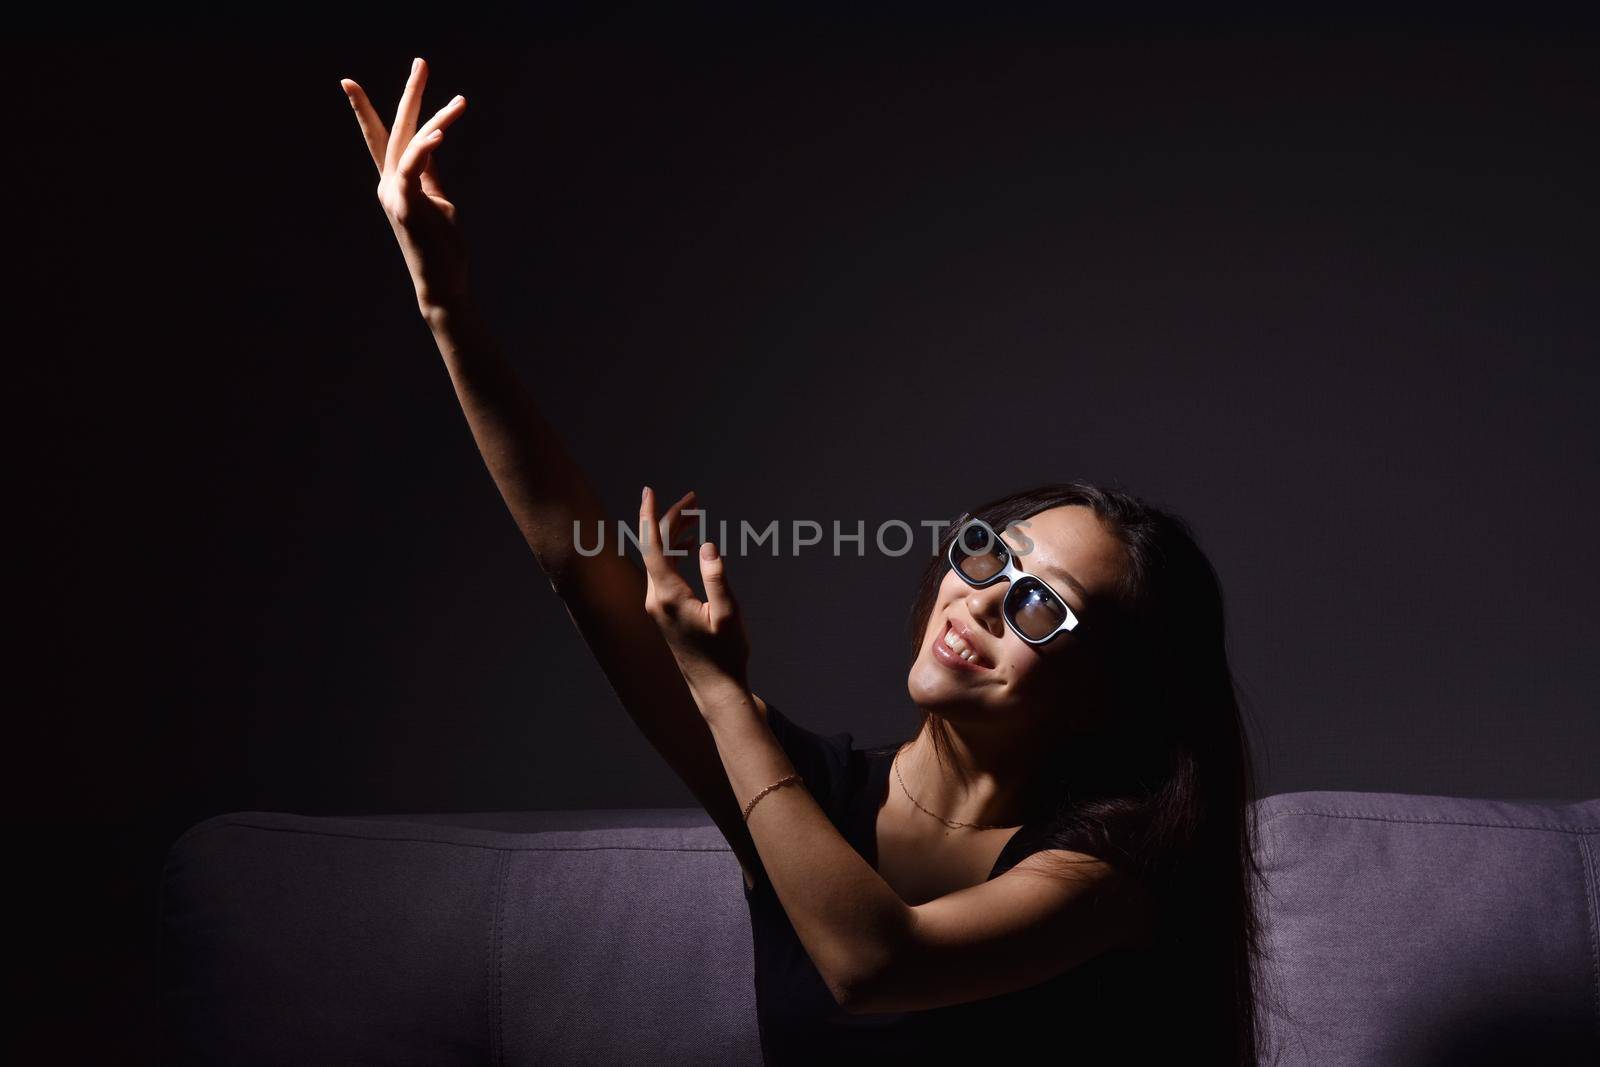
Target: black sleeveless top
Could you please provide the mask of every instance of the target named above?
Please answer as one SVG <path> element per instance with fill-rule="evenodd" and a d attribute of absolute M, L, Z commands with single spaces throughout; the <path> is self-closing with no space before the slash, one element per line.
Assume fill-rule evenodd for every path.
<path fill-rule="evenodd" d="M 1157 984 L 1164 967 L 1155 950 L 1112 949 L 1037 985 L 993 997 L 919 1011 L 851 1014 L 840 1008 L 805 950 L 763 869 L 752 872 L 753 890 L 739 877 L 752 921 L 756 1002 L 763 1059 L 765 1064 L 865 1062 L 866 1058 L 927 1056 L 930 1064 L 965 1055 L 1024 1054 L 1036 1047 L 1074 1057 L 1116 1057 L 1116 1062 L 1161 1062 L 1182 1056 L 1167 1025 Z M 825 737 L 797 725 L 768 704 L 768 724 L 812 794 L 845 839 L 876 869 L 876 815 L 887 791 L 895 745 L 859 749 L 848 732 Z M 1036 849 L 1043 825 L 1025 824 L 1007 842 L 988 877 L 993 880 Z"/>

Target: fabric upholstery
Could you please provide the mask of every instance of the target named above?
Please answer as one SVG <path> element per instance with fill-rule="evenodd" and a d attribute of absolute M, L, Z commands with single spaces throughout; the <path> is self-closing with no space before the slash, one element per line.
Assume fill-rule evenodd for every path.
<path fill-rule="evenodd" d="M 759 1063 L 749 931 L 738 861 L 700 809 L 625 809 L 600 811 L 323 817 L 261 812 L 226 813 L 195 824 L 171 846 L 163 877 L 159 956 L 162 1038 L 167 1062 L 290 1063 Z M 1260 848 L 1269 889 L 1261 907 L 1271 954 L 1266 978 L 1279 999 L 1262 1010 L 1278 1064 L 1600 1063 L 1600 802 L 1502 801 L 1343 792 L 1301 792 L 1259 802 Z"/>

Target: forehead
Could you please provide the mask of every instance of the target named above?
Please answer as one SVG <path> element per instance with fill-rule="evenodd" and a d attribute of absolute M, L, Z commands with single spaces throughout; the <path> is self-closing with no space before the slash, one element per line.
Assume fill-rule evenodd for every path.
<path fill-rule="evenodd" d="M 1018 565 L 1049 579 L 1052 572 L 1065 572 L 1084 587 L 1093 599 L 1112 588 L 1122 573 L 1125 556 L 1121 543 L 1107 531 L 1091 508 L 1079 505 L 1067 505 L 1046 510 L 1020 520 L 1001 534 L 1017 555 Z"/>

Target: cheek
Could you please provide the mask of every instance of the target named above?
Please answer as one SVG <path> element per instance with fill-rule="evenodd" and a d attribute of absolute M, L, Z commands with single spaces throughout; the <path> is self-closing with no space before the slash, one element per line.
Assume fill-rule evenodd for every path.
<path fill-rule="evenodd" d="M 1052 705 L 1077 691 L 1078 679 L 1068 658 L 1031 648 L 1008 631 L 1004 665 L 1010 683 L 1009 688 L 1020 698 Z"/>
<path fill-rule="evenodd" d="M 951 573 L 947 573 L 940 586 L 930 612 L 927 624 L 924 629 L 924 641 L 930 641 L 944 626 L 952 605 L 961 598 L 969 588 Z"/>

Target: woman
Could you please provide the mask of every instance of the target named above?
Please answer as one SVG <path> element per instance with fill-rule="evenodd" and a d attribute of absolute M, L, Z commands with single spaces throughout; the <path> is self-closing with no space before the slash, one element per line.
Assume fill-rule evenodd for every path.
<path fill-rule="evenodd" d="M 987 1054 L 1046 1039 L 1065 1053 L 1146 1062 L 1255 1063 L 1258 953 L 1251 757 L 1225 652 L 1222 600 L 1215 573 L 1182 521 L 1121 492 L 1073 482 L 1010 495 L 966 513 L 947 528 L 914 604 L 908 689 L 923 718 L 910 741 L 871 749 L 809 731 L 750 690 L 747 634 L 715 544 L 699 546 L 703 603 L 664 553 L 689 543 L 671 532 L 694 493 L 661 510 L 651 488 L 642 490 L 638 525 L 644 570 L 619 553 L 577 553 L 572 531 L 600 527 L 606 519 L 596 494 L 491 339 L 470 300 L 464 244 L 433 167 L 434 153 L 466 106 L 460 95 L 418 127 L 427 64 L 415 59 L 390 131 L 355 81 L 342 81 L 379 174 L 378 195 L 410 269 L 419 309 L 432 331 L 479 449 L 516 523 L 630 715 L 703 805 L 738 859 L 753 926 L 761 1044 L 767 1063 Z"/>

